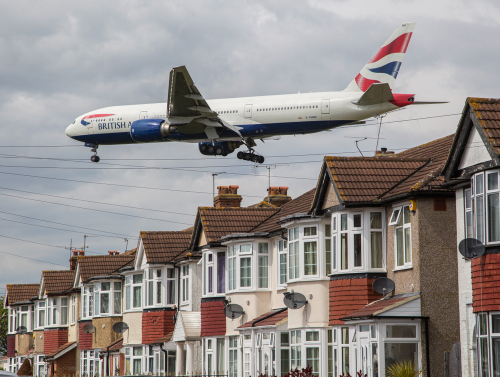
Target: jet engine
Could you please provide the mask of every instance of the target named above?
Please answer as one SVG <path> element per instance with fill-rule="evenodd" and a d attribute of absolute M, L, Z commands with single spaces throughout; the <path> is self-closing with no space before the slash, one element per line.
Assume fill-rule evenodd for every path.
<path fill-rule="evenodd" d="M 199 143 L 199 151 L 204 155 L 219 155 L 226 156 L 231 153 L 236 149 L 240 147 L 244 143 L 237 141 L 226 141 L 224 142 L 217 142 L 213 143 L 211 142 L 207 142 Z"/>
<path fill-rule="evenodd" d="M 130 135 L 134 141 L 147 143 L 148 142 L 154 142 L 161 141 L 177 131 L 177 128 L 168 123 L 163 119 L 139 119 L 141 120 L 134 121 L 131 125 Z"/>

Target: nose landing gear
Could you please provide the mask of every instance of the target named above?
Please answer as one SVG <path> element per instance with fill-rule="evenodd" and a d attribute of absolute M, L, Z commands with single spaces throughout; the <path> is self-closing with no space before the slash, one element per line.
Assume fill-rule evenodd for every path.
<path fill-rule="evenodd" d="M 95 154 L 93 155 L 92 155 L 90 159 L 91 161 L 96 163 L 100 161 L 99 155 L 98 157 L 97 155 L 97 151 L 98 145 L 96 144 L 94 144 L 92 149 L 90 150 Z"/>

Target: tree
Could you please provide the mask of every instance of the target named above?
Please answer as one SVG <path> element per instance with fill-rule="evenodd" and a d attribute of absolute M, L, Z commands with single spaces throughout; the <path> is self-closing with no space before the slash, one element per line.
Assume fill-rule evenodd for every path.
<path fill-rule="evenodd" d="M 0 356 L 2 356 L 6 355 L 7 351 L 7 339 L 8 313 L 8 309 L 4 308 L 4 297 L 0 297 Z"/>

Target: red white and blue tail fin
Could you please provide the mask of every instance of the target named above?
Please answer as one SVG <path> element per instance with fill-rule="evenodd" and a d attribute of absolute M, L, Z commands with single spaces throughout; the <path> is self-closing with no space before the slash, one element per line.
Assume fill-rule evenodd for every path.
<path fill-rule="evenodd" d="M 416 23 L 403 23 L 396 30 L 363 68 L 360 72 L 344 91 L 351 92 L 365 92 L 373 83 L 387 83 L 392 89 L 414 29 Z"/>

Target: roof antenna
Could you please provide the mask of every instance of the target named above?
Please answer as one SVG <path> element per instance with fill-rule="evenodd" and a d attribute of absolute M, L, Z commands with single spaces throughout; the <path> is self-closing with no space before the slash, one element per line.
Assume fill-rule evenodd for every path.
<path fill-rule="evenodd" d="M 255 164 L 253 167 L 254 171 L 254 174 L 257 174 L 257 169 L 261 167 L 268 169 L 268 186 L 270 189 L 271 185 L 271 169 L 275 169 L 275 168 L 284 166 L 288 166 L 290 164 L 273 164 L 265 165 L 261 164 L 259 165 Z"/>
<path fill-rule="evenodd" d="M 215 176 L 217 176 L 221 174 L 225 174 L 227 172 L 220 172 L 216 173 L 212 173 L 213 181 L 213 198 L 215 198 Z"/>
<path fill-rule="evenodd" d="M 358 145 L 358 142 L 368 139 L 366 137 L 362 139 L 360 139 L 355 141 L 356 146 L 362 157 L 364 157 L 364 156 L 360 149 Z"/>
<path fill-rule="evenodd" d="M 380 136 L 381 127 L 383 119 L 387 114 L 383 114 L 381 115 L 375 115 L 375 118 L 379 120 L 379 126 L 378 130 L 377 141 L 375 151 L 375 156 L 377 153 Z"/>
<path fill-rule="evenodd" d="M 364 157 L 364 156 L 358 145 L 358 142 L 363 141 L 369 139 L 376 139 L 374 138 L 369 137 L 365 137 L 362 139 L 355 140 L 355 142 L 356 146 L 362 157 Z M 355 138 L 357 137 L 345 136 L 343 137 L 348 138 Z M 384 140 L 383 138 L 380 139 Z M 378 143 L 378 140 L 377 141 Z"/>

